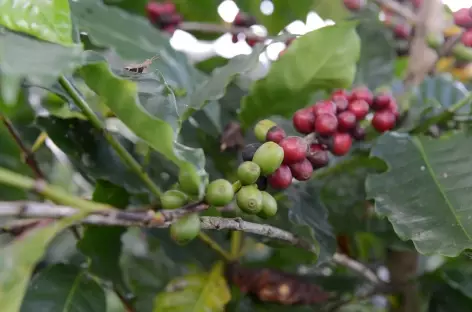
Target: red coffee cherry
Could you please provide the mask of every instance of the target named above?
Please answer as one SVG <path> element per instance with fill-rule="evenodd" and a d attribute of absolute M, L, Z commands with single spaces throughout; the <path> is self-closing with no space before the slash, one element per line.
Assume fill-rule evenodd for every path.
<path fill-rule="evenodd" d="M 347 109 L 349 102 L 348 97 L 347 97 L 343 95 L 336 95 L 331 97 L 332 101 L 335 103 L 337 113 L 339 113 L 344 111 Z"/>
<path fill-rule="evenodd" d="M 308 146 L 306 142 L 301 137 L 293 136 L 289 136 L 279 142 L 279 146 L 280 145 L 284 151 L 284 157 L 283 164 L 290 164 L 302 161 L 306 156 L 308 150 Z"/>
<path fill-rule="evenodd" d="M 405 24 L 396 24 L 393 29 L 394 33 L 396 38 L 401 39 L 408 39 L 411 33 L 411 28 L 409 25 Z"/>
<path fill-rule="evenodd" d="M 361 100 L 359 99 L 357 100 L 351 101 L 348 106 L 348 110 L 353 113 L 356 117 L 357 120 L 361 120 L 365 118 L 369 111 L 369 105 L 365 100 Z"/>
<path fill-rule="evenodd" d="M 338 120 L 334 114 L 322 114 L 318 115 L 315 121 L 315 131 L 319 134 L 323 136 L 328 136 L 334 133 L 336 130 L 338 126 Z"/>
<path fill-rule="evenodd" d="M 291 185 L 292 181 L 292 174 L 290 168 L 286 165 L 281 165 L 274 173 L 268 176 L 268 182 L 271 187 L 278 190 L 285 189 Z"/>
<path fill-rule="evenodd" d="M 305 159 L 300 162 L 289 165 L 292 175 L 296 180 L 301 181 L 305 181 L 310 179 L 313 173 L 313 169 L 312 165 L 309 160 L 305 158 Z"/>
<path fill-rule="evenodd" d="M 354 129 L 351 130 L 351 134 L 353 138 L 357 141 L 361 141 L 365 139 L 366 133 L 365 129 L 363 128 L 358 124 L 357 124 Z"/>
<path fill-rule="evenodd" d="M 310 162 L 313 168 L 316 169 L 324 167 L 329 164 L 329 155 L 325 148 L 320 144 L 312 144 L 309 146 L 309 150 L 306 157 Z"/>
<path fill-rule="evenodd" d="M 332 99 L 336 96 L 342 96 L 348 99 L 350 95 L 350 92 L 348 90 L 342 89 L 338 89 L 334 91 L 333 91 L 331 95 Z"/>
<path fill-rule="evenodd" d="M 272 126 L 274 127 L 270 128 L 266 135 L 266 141 L 271 141 L 277 143 L 278 143 L 285 138 L 286 138 L 286 134 L 283 128 L 282 128 L 278 126 Z"/>
<path fill-rule="evenodd" d="M 338 156 L 342 156 L 348 153 L 352 145 L 352 138 L 350 134 L 348 133 L 338 132 L 333 135 L 332 140 L 331 151 L 334 155 Z"/>
<path fill-rule="evenodd" d="M 389 130 L 393 129 L 395 125 L 396 119 L 395 114 L 391 111 L 386 109 L 386 110 L 379 111 L 375 113 L 371 123 L 372 123 L 372 125 L 377 131 L 382 133 Z"/>
<path fill-rule="evenodd" d="M 472 18 L 469 13 L 469 9 L 465 8 L 463 8 L 453 13 L 454 23 L 459 26 L 461 27 L 468 28 L 472 27 Z"/>
<path fill-rule="evenodd" d="M 461 38 L 462 43 L 467 47 L 472 47 L 472 30 L 466 30 L 468 31 L 464 32 Z"/>
<path fill-rule="evenodd" d="M 338 129 L 341 131 L 347 131 L 355 127 L 357 122 L 356 115 L 350 111 L 344 111 L 337 116 L 338 122 Z"/>
<path fill-rule="evenodd" d="M 343 0 L 344 4 L 346 8 L 352 11 L 357 11 L 361 9 L 365 4 L 365 0 Z"/>
<path fill-rule="evenodd" d="M 388 106 L 387 109 L 388 110 L 392 112 L 395 116 L 397 118 L 399 117 L 400 113 L 399 114 L 398 103 L 397 105 L 396 101 L 390 101 Z"/>
<path fill-rule="evenodd" d="M 352 90 L 350 98 L 350 101 L 358 100 L 362 100 L 366 101 L 369 105 L 371 105 L 373 101 L 373 95 L 368 88 L 364 87 L 359 87 Z"/>
<path fill-rule="evenodd" d="M 293 124 L 296 130 L 301 133 L 306 134 L 308 134 L 314 131 L 315 117 L 311 109 L 301 109 L 297 111 L 296 111 L 292 118 Z"/>
<path fill-rule="evenodd" d="M 387 108 L 388 107 L 389 107 L 391 101 L 395 101 L 394 100 L 391 94 L 383 92 L 384 93 L 380 93 L 375 96 L 373 102 L 371 106 L 373 110 L 382 110 Z"/>
<path fill-rule="evenodd" d="M 319 101 L 312 106 L 312 109 L 315 116 L 316 117 L 322 114 L 335 114 L 336 112 L 336 106 L 334 102 L 327 100 L 322 100 L 324 101 Z"/>

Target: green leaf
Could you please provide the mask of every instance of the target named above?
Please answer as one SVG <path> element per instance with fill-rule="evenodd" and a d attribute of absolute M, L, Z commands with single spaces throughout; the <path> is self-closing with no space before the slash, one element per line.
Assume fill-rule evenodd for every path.
<path fill-rule="evenodd" d="M 430 301 L 428 307 L 428 311 L 435 312 L 467 312 L 472 304 L 472 300 L 464 295 L 460 292 L 448 286 L 449 285 L 441 284 L 443 285 L 438 285 L 437 289 L 432 293 L 430 297 Z"/>
<path fill-rule="evenodd" d="M 13 0 L 2 0 L 0 3 L 0 24 L 16 32 L 22 32 L 44 40 L 65 45 L 69 45 L 73 44 L 72 35 L 72 25 L 68 0 L 24 0 L 20 2 Z"/>
<path fill-rule="evenodd" d="M 366 182 L 367 197 L 375 200 L 377 212 L 388 217 L 399 237 L 405 240 L 410 238 L 419 252 L 424 254 L 437 253 L 448 256 L 455 256 L 465 249 L 472 247 L 472 212 L 469 208 L 469 203 L 472 199 L 469 189 L 472 185 L 471 173 L 472 163 L 470 156 L 472 149 L 471 139 L 464 134 L 460 133 L 438 139 L 422 136 L 412 137 L 405 134 L 389 133 L 379 137 L 371 152 L 371 156 L 382 158 L 388 165 L 388 171 L 379 175 L 370 175 Z"/>
<path fill-rule="evenodd" d="M 383 85 L 388 85 L 394 77 L 396 54 L 395 49 L 392 43 L 391 35 L 391 31 L 378 21 L 374 20 L 371 20 L 360 23 L 357 29 L 361 42 L 361 52 L 356 75 L 355 83 L 361 85 L 367 85 L 372 91 Z"/>
<path fill-rule="evenodd" d="M 54 311 L 73 312 L 101 312 L 106 311 L 106 300 L 104 291 L 100 285 L 94 280 L 87 276 L 86 272 L 75 266 L 63 264 L 56 264 L 40 272 L 31 282 L 29 286 L 23 303 L 20 312 Z"/>
<path fill-rule="evenodd" d="M 82 62 L 82 47 L 78 45 L 64 46 L 52 43 L 41 41 L 5 30 L 0 35 L 0 54 L 1 90 L 3 98 L 7 104 L 13 104 L 16 100 L 22 79 L 26 78 L 29 83 L 44 86 L 52 85 L 60 75 L 72 73 L 74 68 Z"/>
<path fill-rule="evenodd" d="M 272 65 L 266 77 L 254 83 L 248 96 L 244 98 L 239 117 L 244 129 L 260 119 L 273 115 L 288 117 L 296 110 L 309 104 L 312 94 L 319 90 L 348 87 L 353 81 L 360 49 L 360 41 L 355 30 L 355 23 L 350 22 L 322 28 L 311 32 L 295 40 L 284 55 Z M 317 60 L 312 63 L 308 60 Z"/>
<path fill-rule="evenodd" d="M 261 1 L 245 0 L 238 0 L 236 3 L 242 11 L 249 13 L 255 17 L 258 23 L 263 25 L 268 29 L 269 34 L 276 35 L 292 22 L 298 19 L 304 22 L 311 6 L 312 6 L 313 0 L 300 0 L 294 1 L 274 0 L 272 1 L 274 8 L 273 12 L 269 15 L 265 15 L 261 10 Z"/>
<path fill-rule="evenodd" d="M 173 0 L 173 2 L 176 6 L 177 12 L 183 16 L 184 20 L 190 21 L 203 22 L 208 22 L 217 23 L 222 21 L 217 11 L 217 8 L 220 2 L 216 0 L 199 0 L 198 2 L 193 0 Z"/>
<path fill-rule="evenodd" d="M 127 293 L 127 287 L 123 279 L 122 272 L 119 262 L 122 247 L 121 244 L 121 237 L 126 231 L 126 227 L 109 227 L 90 225 L 85 228 L 82 239 L 76 245 L 82 252 L 86 256 L 90 258 L 89 270 L 95 275 L 112 282 L 114 286 L 122 293 Z M 125 209 L 129 201 L 129 195 L 123 188 L 106 181 L 99 180 L 96 184 L 92 200 L 94 201 L 108 204 L 116 208 Z"/>
<path fill-rule="evenodd" d="M 472 299 L 472 268 L 470 265 L 470 258 L 463 257 L 459 257 L 449 262 L 439 269 L 439 273 L 444 281 L 452 288 L 457 290 L 470 299 Z"/>
<path fill-rule="evenodd" d="M 22 300 L 31 274 L 36 264 L 42 257 L 48 244 L 57 233 L 84 217 L 84 213 L 79 213 L 71 217 L 53 223 L 44 227 L 32 230 L 22 238 L 14 241 L 0 250 L 0 300 L 3 304 L 2 309 L 9 312 L 19 311 Z"/>
<path fill-rule="evenodd" d="M 223 274 L 223 262 L 217 262 L 209 273 L 195 274 L 188 275 L 174 279 L 167 287 L 168 291 L 163 292 L 157 295 L 154 306 L 154 311 L 157 312 L 163 311 L 202 312 L 223 311 L 225 306 L 231 299 L 229 289 Z"/>
<path fill-rule="evenodd" d="M 342 1 L 320 0 L 313 1 L 312 9 L 322 18 L 325 19 L 330 19 L 335 22 L 339 22 L 345 20 L 350 14 Z"/>

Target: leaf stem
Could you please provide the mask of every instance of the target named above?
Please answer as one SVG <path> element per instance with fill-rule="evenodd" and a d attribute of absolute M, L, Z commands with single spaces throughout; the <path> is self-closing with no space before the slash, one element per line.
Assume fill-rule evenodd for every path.
<path fill-rule="evenodd" d="M 230 253 L 233 260 L 235 260 L 239 258 L 241 248 L 242 236 L 243 233 L 240 231 L 232 231 L 231 234 L 231 248 Z"/>
<path fill-rule="evenodd" d="M 33 153 L 37 151 L 44 143 L 48 137 L 48 134 L 44 131 L 42 131 L 35 141 L 32 147 L 31 148 L 31 152 Z"/>
<path fill-rule="evenodd" d="M 226 260 L 228 261 L 232 261 L 233 259 L 230 254 L 226 251 L 215 241 L 209 236 L 203 232 L 201 231 L 200 231 L 198 236 L 201 240 L 218 253 Z"/>
<path fill-rule="evenodd" d="M 96 129 L 100 130 L 103 134 L 108 142 L 117 153 L 124 163 L 130 167 L 141 179 L 153 194 L 158 198 L 160 197 L 162 193 L 160 189 L 150 178 L 138 162 L 133 157 L 105 128 L 102 122 L 89 106 L 70 81 L 63 76 L 59 78 L 59 82 L 61 85 L 71 97 L 76 105 L 81 109 L 84 114 Z"/>

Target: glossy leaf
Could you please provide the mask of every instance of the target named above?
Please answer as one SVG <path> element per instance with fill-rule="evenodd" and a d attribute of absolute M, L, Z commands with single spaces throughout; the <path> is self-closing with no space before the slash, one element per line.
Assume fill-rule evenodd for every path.
<path fill-rule="evenodd" d="M 4 0 L 0 2 L 0 25 L 4 26 L 14 31 L 25 33 L 44 40 L 65 45 L 73 44 L 72 37 L 72 25 L 68 0 L 24 0 L 20 1 L 10 0 Z"/>
<path fill-rule="evenodd" d="M 224 264 L 221 262 L 217 262 L 209 273 L 205 273 L 188 275 L 174 279 L 170 284 L 166 287 L 167 291 L 158 294 L 155 300 L 154 309 L 155 312 L 165 311 L 202 312 L 223 311 L 224 307 L 230 300 L 230 293 L 225 279 L 223 273 L 223 268 Z"/>
<path fill-rule="evenodd" d="M 82 59 L 82 47 L 78 45 L 67 46 L 63 46 L 56 44 L 42 41 L 5 30 L 0 36 L 0 55 L 1 87 L 2 95 L 7 104 L 11 104 L 15 102 L 20 86 L 21 79 L 27 78 L 30 83 L 43 86 L 47 86 L 52 85 L 61 74 L 67 74 L 72 72 L 75 67 L 81 63 Z"/>
<path fill-rule="evenodd" d="M 404 240 L 411 239 L 419 252 L 427 254 L 432 253 L 437 253 L 448 256 L 455 256 L 463 250 L 472 246 L 472 235 L 470 230 L 472 223 L 472 211 L 468 204 L 472 199 L 469 189 L 472 185 L 471 173 L 472 163 L 470 156 L 472 149 L 472 140 L 463 133 L 459 133 L 438 139 L 420 136 L 416 137 L 411 137 L 405 134 L 387 133 L 378 139 L 372 150 L 371 155 L 383 159 L 388 165 L 388 171 L 379 175 L 370 175 L 366 182 L 367 197 L 375 199 L 376 211 L 382 215 L 386 215 L 392 224 L 397 234 Z"/>
<path fill-rule="evenodd" d="M 312 10 L 316 12 L 320 17 L 324 19 L 329 19 L 338 22 L 344 20 L 349 16 L 349 12 L 342 1 L 320 0 L 313 0 Z"/>
<path fill-rule="evenodd" d="M 121 243 L 121 237 L 126 231 L 126 227 L 107 227 L 90 225 L 85 227 L 84 233 L 82 239 L 76 244 L 82 253 L 90 259 L 89 268 L 90 272 L 104 279 L 112 282 L 115 288 L 122 293 L 126 293 L 127 287 L 123 279 L 121 267 L 119 263 L 122 248 Z M 129 195 L 126 190 L 109 182 L 99 180 L 96 184 L 92 200 L 96 202 L 106 203 L 116 208 L 125 209 L 129 202 Z"/>
<path fill-rule="evenodd" d="M 2 309 L 5 311 L 19 311 L 27 285 L 34 267 L 43 255 L 47 246 L 54 236 L 59 232 L 82 218 L 85 214 L 79 213 L 72 217 L 58 221 L 41 228 L 31 230 L 26 236 L 11 243 L 0 250 L 0 302 L 2 302 Z"/>
<path fill-rule="evenodd" d="M 84 271 L 77 267 L 71 265 L 57 264 L 43 270 L 34 278 L 29 286 L 23 303 L 20 312 L 52 311 L 75 312 L 102 312 L 106 310 L 106 301 L 105 294 L 101 286 Z"/>
<path fill-rule="evenodd" d="M 460 257 L 447 263 L 447 264 L 440 268 L 439 273 L 444 281 L 452 288 L 457 290 L 470 299 L 472 299 L 472 269 L 470 265 L 470 258 Z"/>
<path fill-rule="evenodd" d="M 354 23 L 342 23 L 332 26 L 328 26 L 311 32 L 295 40 L 280 59 L 273 63 L 266 77 L 254 83 L 248 96 L 244 98 L 239 117 L 244 128 L 248 127 L 258 120 L 273 115 L 288 117 L 296 110 L 309 104 L 312 94 L 319 90 L 348 87 L 352 83 L 355 73 L 357 60 L 359 56 L 360 44 L 359 38 L 356 33 Z M 317 60 L 312 63 L 308 60 Z"/>

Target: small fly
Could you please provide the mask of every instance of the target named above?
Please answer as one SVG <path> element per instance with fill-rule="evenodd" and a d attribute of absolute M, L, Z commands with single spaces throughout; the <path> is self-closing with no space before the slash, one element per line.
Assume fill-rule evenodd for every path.
<path fill-rule="evenodd" d="M 147 59 L 143 62 L 139 64 L 131 64 L 124 67 L 125 70 L 135 73 L 142 73 L 146 72 L 148 68 L 152 63 L 155 60 L 159 58 L 159 57 L 160 56 L 156 55 L 149 59 Z"/>

